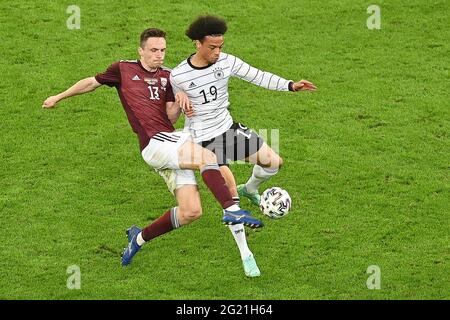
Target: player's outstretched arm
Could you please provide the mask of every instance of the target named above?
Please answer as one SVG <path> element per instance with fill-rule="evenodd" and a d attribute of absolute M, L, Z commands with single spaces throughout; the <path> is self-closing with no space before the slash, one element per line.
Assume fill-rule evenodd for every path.
<path fill-rule="evenodd" d="M 81 94 L 93 91 L 101 85 L 94 77 L 90 77 L 81 80 L 65 91 L 53 96 L 48 97 L 43 103 L 42 108 L 52 108 L 61 100 L 72 96 Z"/>
<path fill-rule="evenodd" d="M 269 90 L 284 91 L 314 91 L 317 89 L 314 84 L 306 80 L 302 80 L 295 82 L 283 78 L 275 74 L 266 71 L 260 70 L 243 61 L 239 58 L 232 55 L 228 54 L 226 58 L 232 66 L 232 75 L 259 86 Z"/>

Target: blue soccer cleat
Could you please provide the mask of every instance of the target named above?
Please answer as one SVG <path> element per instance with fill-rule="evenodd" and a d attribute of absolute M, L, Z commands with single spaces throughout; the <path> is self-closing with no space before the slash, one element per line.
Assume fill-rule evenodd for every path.
<path fill-rule="evenodd" d="M 246 277 L 256 277 L 260 276 L 260 271 L 252 254 L 250 256 L 244 259 L 243 261 L 243 265 Z"/>
<path fill-rule="evenodd" d="M 241 209 L 237 211 L 232 211 L 224 210 L 224 214 L 222 220 L 223 223 L 228 225 L 241 224 L 241 223 L 251 228 L 259 228 L 263 227 L 263 223 L 259 220 L 251 216 L 250 212 L 242 209 Z"/>
<path fill-rule="evenodd" d="M 141 231 L 141 229 L 135 226 L 133 226 L 126 230 L 127 237 L 129 241 L 127 248 L 125 248 L 123 253 L 122 256 L 122 266 L 126 266 L 130 264 L 135 254 L 139 251 L 141 247 L 137 244 L 137 236 Z"/>
<path fill-rule="evenodd" d="M 126 233 L 129 243 L 132 240 L 133 236 L 137 236 L 142 230 L 138 227 L 134 225 L 128 229 L 127 228 Z"/>

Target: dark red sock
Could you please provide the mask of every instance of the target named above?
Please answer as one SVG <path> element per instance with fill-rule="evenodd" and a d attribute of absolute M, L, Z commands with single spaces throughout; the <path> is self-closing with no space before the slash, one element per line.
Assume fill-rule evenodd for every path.
<path fill-rule="evenodd" d="M 173 221 L 173 217 L 170 216 L 176 214 L 176 210 L 174 214 L 174 207 L 165 213 L 159 218 L 149 225 L 142 230 L 142 237 L 146 242 L 161 235 L 171 231 L 175 229 Z"/>
<path fill-rule="evenodd" d="M 231 195 L 231 194 L 221 173 L 217 166 L 207 165 L 201 172 L 202 177 L 209 190 L 213 193 L 215 197 L 224 209 L 229 207 L 235 204 Z"/>

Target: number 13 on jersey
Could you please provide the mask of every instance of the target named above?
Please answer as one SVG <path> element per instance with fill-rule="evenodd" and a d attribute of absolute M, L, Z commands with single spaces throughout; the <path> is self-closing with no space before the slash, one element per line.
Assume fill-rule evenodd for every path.
<path fill-rule="evenodd" d="M 159 91 L 158 92 L 158 87 L 150 86 L 148 86 L 148 87 L 150 91 L 150 99 L 153 100 L 160 100 Z"/>

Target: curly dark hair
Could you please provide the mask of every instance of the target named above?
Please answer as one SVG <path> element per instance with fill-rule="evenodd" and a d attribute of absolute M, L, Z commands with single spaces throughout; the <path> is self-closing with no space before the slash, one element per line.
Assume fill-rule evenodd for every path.
<path fill-rule="evenodd" d="M 166 37 L 166 33 L 163 30 L 155 28 L 150 28 L 143 31 L 140 36 L 140 45 L 143 49 L 148 38 L 155 37 L 160 37 L 164 38 Z"/>
<path fill-rule="evenodd" d="M 220 35 L 224 35 L 227 30 L 227 25 L 224 19 L 214 16 L 206 15 L 208 16 L 199 16 L 195 21 L 191 23 L 185 34 L 192 40 L 198 40 L 202 41 L 203 37 L 211 35 L 213 36 Z"/>

